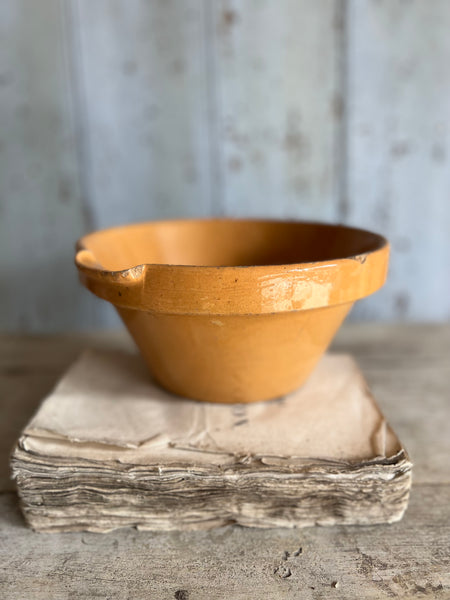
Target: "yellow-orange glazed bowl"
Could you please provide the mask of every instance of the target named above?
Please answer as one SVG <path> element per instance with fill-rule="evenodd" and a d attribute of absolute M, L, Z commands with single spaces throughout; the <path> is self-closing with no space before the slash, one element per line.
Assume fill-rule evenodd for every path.
<path fill-rule="evenodd" d="M 305 381 L 324 352 L 355 301 L 374 292 L 384 284 L 390 247 L 384 238 L 374 233 L 344 226 L 302 222 L 255 220 L 212 219 L 208 220 L 181 220 L 141 223 L 95 232 L 80 239 L 77 246 L 76 262 L 82 283 L 95 294 L 113 304 L 133 337 L 156 380 L 172 393 L 199 400 L 232 403 L 271 399 L 292 391 Z"/>

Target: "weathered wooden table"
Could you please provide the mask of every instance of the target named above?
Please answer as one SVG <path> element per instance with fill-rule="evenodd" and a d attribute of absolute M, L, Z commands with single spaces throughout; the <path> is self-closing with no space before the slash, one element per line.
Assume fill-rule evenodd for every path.
<path fill-rule="evenodd" d="M 7 599 L 124 598 L 137 599 L 288 598 L 402 598 L 421 597 L 450 598 L 450 326 L 401 326 L 347 325 L 340 333 L 333 348 L 353 353 L 360 363 L 384 412 L 409 451 L 414 462 L 414 480 L 409 509 L 403 521 L 390 526 L 255 530 L 231 526 L 207 532 L 139 533 L 132 529 L 106 534 L 38 534 L 26 529 L 19 510 L 13 483 L 9 480 L 8 453 L 21 429 L 63 371 L 84 347 L 108 344 L 109 336 L 20 337 L 2 336 L 0 342 L 0 599 Z"/>

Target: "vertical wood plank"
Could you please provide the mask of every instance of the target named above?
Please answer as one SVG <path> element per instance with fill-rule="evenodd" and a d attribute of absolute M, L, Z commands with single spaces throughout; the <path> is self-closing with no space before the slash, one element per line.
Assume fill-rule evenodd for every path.
<path fill-rule="evenodd" d="M 202 215 L 214 213 L 341 220 L 384 232 L 392 242 L 393 252 L 389 282 L 383 291 L 356 306 L 355 319 L 437 320 L 450 318 L 450 243 L 450 84 L 447 71 L 450 63 L 450 4 L 445 0 L 323 0 L 314 4 L 306 0 L 202 0 L 130 0 L 125 3 L 118 0 L 43 0 L 39 3 L 5 0 L 0 7 L 0 270 L 1 274 L 0 329 L 57 330 L 116 324 L 111 310 L 80 287 L 72 263 L 73 241 L 86 230 L 139 219 Z M 342 195 L 340 173 L 345 170 Z"/>
<path fill-rule="evenodd" d="M 450 157 L 450 35 L 450 4 L 446 0 L 412 1 L 392 0 L 364 1 L 350 0 L 348 15 L 348 61 L 347 70 L 348 94 L 347 219 L 355 224 L 372 228 L 384 233 L 392 243 L 392 259 L 388 286 L 373 298 L 365 300 L 355 310 L 355 318 L 430 320 L 448 319 L 450 315 Z"/>
<path fill-rule="evenodd" d="M 50 331 L 87 327 L 97 321 L 97 303 L 80 288 L 73 262 L 74 241 L 89 227 L 75 147 L 76 128 L 71 100 L 69 59 L 62 6 L 59 0 L 43 0 L 38 3 L 24 0 L 4 0 L 0 6 L 0 224 L 0 329 L 5 330 Z"/>
<path fill-rule="evenodd" d="M 195 0 L 155 0 L 151 2 L 140 0 L 99 0 L 93 3 L 76 0 L 75 5 L 80 44 L 80 68 L 87 123 L 87 148 L 90 164 L 92 210 L 98 227 L 145 219 L 205 215 L 211 212 L 210 163 L 210 143 L 208 123 L 207 72 L 205 54 L 205 21 L 202 3 Z"/>
<path fill-rule="evenodd" d="M 313 2 L 309 0 L 223 0 L 213 3 L 215 99 L 217 106 L 217 129 L 220 172 L 220 182 L 223 187 L 222 209 L 225 214 L 324 219 L 335 219 L 338 215 L 338 187 L 339 153 L 337 149 L 340 133 L 343 101 L 340 94 L 341 2 L 332 0 Z"/>

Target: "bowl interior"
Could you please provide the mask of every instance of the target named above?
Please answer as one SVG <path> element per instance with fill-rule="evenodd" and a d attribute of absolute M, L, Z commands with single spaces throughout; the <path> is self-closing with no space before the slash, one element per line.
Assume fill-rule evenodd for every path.
<path fill-rule="evenodd" d="M 340 259 L 374 251 L 384 246 L 386 242 L 383 237 L 367 231 L 343 226 L 301 222 L 292 222 L 219 219 L 213 220 L 161 221 L 124 226 L 96 232 L 81 239 L 81 246 L 91 251 L 104 269 L 117 271 L 130 268 L 140 264 L 157 264 L 215 266 L 248 266 L 292 264 Z"/>

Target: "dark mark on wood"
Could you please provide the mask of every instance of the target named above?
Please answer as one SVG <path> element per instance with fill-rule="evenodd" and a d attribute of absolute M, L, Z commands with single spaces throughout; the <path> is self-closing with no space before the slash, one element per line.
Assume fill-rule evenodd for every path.
<path fill-rule="evenodd" d="M 384 562 L 375 558 L 373 558 L 369 555 L 361 552 L 361 562 L 357 568 L 358 572 L 366 576 L 371 576 L 374 569 L 385 570 L 388 568 L 388 565 Z"/>
<path fill-rule="evenodd" d="M 432 160 L 438 163 L 442 163 L 445 162 L 447 154 L 446 149 L 442 144 L 437 143 L 432 145 L 431 154 Z"/>
<path fill-rule="evenodd" d="M 225 10 L 222 15 L 222 21 L 224 26 L 229 27 L 233 26 L 237 21 L 238 17 L 236 12 L 232 10 Z"/>
<path fill-rule="evenodd" d="M 274 574 L 283 579 L 289 578 L 292 574 L 292 573 L 289 567 L 282 565 L 280 566 L 275 568 L 274 570 Z"/>
<path fill-rule="evenodd" d="M 426 593 L 426 591 L 427 591 L 425 587 L 418 585 L 416 585 L 415 588 L 415 592 L 418 593 Z"/>
<path fill-rule="evenodd" d="M 396 313 L 400 317 L 404 317 L 407 313 L 409 308 L 410 302 L 409 295 L 405 292 L 400 292 L 395 296 L 394 301 L 394 305 Z"/>
<path fill-rule="evenodd" d="M 408 155 L 411 151 L 411 147 L 409 143 L 406 141 L 398 141 L 394 143 L 393 143 L 391 147 L 391 155 L 398 158 Z"/>
<path fill-rule="evenodd" d="M 295 154 L 298 157 L 307 158 L 310 154 L 310 146 L 309 141 L 300 131 L 289 128 L 284 138 L 283 145 L 285 151 Z"/>
<path fill-rule="evenodd" d="M 69 203 L 71 196 L 71 187 L 70 182 L 66 179 L 62 179 L 59 181 L 58 188 L 58 197 L 61 203 L 65 204 Z"/>
<path fill-rule="evenodd" d="M 185 65 L 184 61 L 180 58 L 176 58 L 172 63 L 171 67 L 174 74 L 179 74 L 183 73 L 185 69 Z"/>
<path fill-rule="evenodd" d="M 337 121 L 341 120 L 344 114 L 344 102 L 343 98 L 341 94 L 335 94 L 332 99 L 331 107 L 333 116 L 334 116 Z"/>
<path fill-rule="evenodd" d="M 231 171 L 240 171 L 242 168 L 242 161 L 237 157 L 231 157 L 228 162 L 228 166 Z"/>
<path fill-rule="evenodd" d="M 374 216 L 373 214 L 374 221 L 381 230 L 387 229 L 389 225 L 390 221 L 390 207 L 388 199 L 384 199 L 384 201 L 380 200 L 377 204 L 374 209 Z"/>
<path fill-rule="evenodd" d="M 125 75 L 133 75 L 137 70 L 137 65 L 136 61 L 132 60 L 128 60 L 126 61 L 125 61 L 122 68 Z"/>

